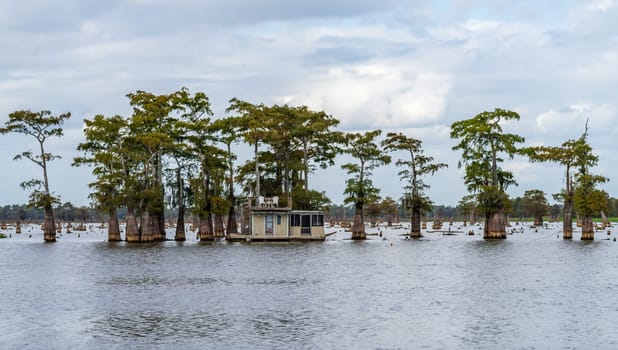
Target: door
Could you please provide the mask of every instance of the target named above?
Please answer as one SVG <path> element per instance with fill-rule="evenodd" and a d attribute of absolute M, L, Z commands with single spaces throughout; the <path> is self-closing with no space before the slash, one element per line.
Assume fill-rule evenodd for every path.
<path fill-rule="evenodd" d="M 301 218 L 301 234 L 306 234 L 310 235 L 311 233 L 311 215 L 302 215 Z"/>
<path fill-rule="evenodd" d="M 274 234 L 273 215 L 266 215 L 265 218 L 265 235 L 272 235 Z"/>

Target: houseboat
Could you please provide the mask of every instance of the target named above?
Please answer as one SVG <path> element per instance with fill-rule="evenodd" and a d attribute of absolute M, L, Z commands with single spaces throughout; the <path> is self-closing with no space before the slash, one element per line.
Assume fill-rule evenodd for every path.
<path fill-rule="evenodd" d="M 291 202 L 290 198 L 285 205 L 280 207 L 278 197 L 260 197 L 254 198 L 250 198 L 248 203 L 243 206 L 241 213 L 241 234 L 228 234 L 228 239 L 236 241 L 325 241 L 324 218 L 324 214 L 319 211 L 314 211 L 292 210 L 291 206 Z"/>

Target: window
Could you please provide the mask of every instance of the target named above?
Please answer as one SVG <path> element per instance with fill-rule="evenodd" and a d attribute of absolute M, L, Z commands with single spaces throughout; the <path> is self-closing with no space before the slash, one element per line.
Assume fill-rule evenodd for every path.
<path fill-rule="evenodd" d="M 265 218 L 265 234 L 268 235 L 273 235 L 273 215 L 266 215 Z"/>
<path fill-rule="evenodd" d="M 323 226 L 323 215 L 319 214 L 317 215 L 312 215 L 312 226 Z"/>
<path fill-rule="evenodd" d="M 301 226 L 301 216 L 298 214 L 294 214 L 290 215 L 290 226 L 292 227 L 296 227 Z"/>
<path fill-rule="evenodd" d="M 277 225 L 281 225 L 282 219 L 281 215 L 277 215 Z"/>

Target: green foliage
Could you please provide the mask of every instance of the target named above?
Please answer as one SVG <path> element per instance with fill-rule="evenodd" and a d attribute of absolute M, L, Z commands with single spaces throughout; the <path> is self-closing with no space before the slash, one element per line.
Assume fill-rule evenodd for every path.
<path fill-rule="evenodd" d="M 301 186 L 295 186 L 292 191 L 293 202 L 293 209 L 298 210 L 322 210 L 332 202 L 325 195 L 324 193 L 313 190 L 306 190 Z"/>
<path fill-rule="evenodd" d="M 433 211 L 433 203 L 428 197 L 424 196 L 416 196 L 409 192 L 406 192 L 402 197 L 404 208 L 408 210 L 418 210 L 420 214 L 424 214 Z"/>
<path fill-rule="evenodd" d="M 504 161 L 499 154 L 504 154 L 511 158 L 521 150 L 516 145 L 524 142 L 524 138 L 518 135 L 505 133 L 500 123 L 504 121 L 519 120 L 520 116 L 515 112 L 496 108 L 493 112 L 483 112 L 469 119 L 456 122 L 451 125 L 451 138 L 459 139 L 458 144 L 452 150 L 462 150 L 462 158 L 457 167 L 465 166 L 466 170 L 465 181 L 469 191 L 473 193 L 488 185 L 499 186 L 501 190 L 505 190 L 508 185 L 514 183 L 512 174 L 499 168 L 498 164 Z"/>
<path fill-rule="evenodd" d="M 375 220 L 376 219 L 381 216 L 383 212 L 382 207 L 378 201 L 371 201 L 373 202 L 369 202 L 365 210 L 365 214 L 369 217 Z"/>
<path fill-rule="evenodd" d="M 374 186 L 371 179 L 364 179 L 361 184 L 359 180 L 356 176 L 355 178 L 348 178 L 346 181 L 346 186 L 344 192 L 346 196 L 344 199 L 344 204 L 353 204 L 355 205 L 367 203 L 378 200 L 379 198 L 380 189 Z"/>
<path fill-rule="evenodd" d="M 60 203 L 60 199 L 52 194 L 45 191 L 45 187 L 44 182 L 38 179 L 34 179 L 20 183 L 20 187 L 25 190 L 30 190 L 28 206 L 38 208 L 51 208 L 55 205 L 57 205 Z"/>
<path fill-rule="evenodd" d="M 598 163 L 598 157 L 592 153 L 592 147 L 587 143 L 588 129 L 588 125 L 586 121 L 585 130 L 581 137 L 577 140 L 569 142 L 573 157 L 572 164 L 577 170 L 575 176 L 572 196 L 574 205 L 576 210 L 581 216 L 588 217 L 598 214 L 602 211 L 607 211 L 609 202 L 609 197 L 607 193 L 596 188 L 597 184 L 605 183 L 609 180 L 605 176 L 594 175 L 589 172 L 589 169 Z"/>
<path fill-rule="evenodd" d="M 525 191 L 524 195 L 522 199 L 522 205 L 527 214 L 535 216 L 540 216 L 544 215 L 548 212 L 549 204 L 547 200 L 543 191 L 536 189 Z"/>
<path fill-rule="evenodd" d="M 476 208 L 479 214 L 484 215 L 491 214 L 504 209 L 504 212 L 510 212 L 511 208 L 511 202 L 508 195 L 495 186 L 485 186 L 481 188 L 477 196 L 477 206 Z"/>
<path fill-rule="evenodd" d="M 21 187 L 25 190 L 32 190 L 29 196 L 29 205 L 45 209 L 47 215 L 53 218 L 52 208 L 53 204 L 58 203 L 59 199 L 50 192 L 47 170 L 47 163 L 59 157 L 45 151 L 44 142 L 51 137 L 59 137 L 63 136 L 63 130 L 61 127 L 65 120 L 69 119 L 71 115 L 70 113 L 61 114 L 57 116 L 53 116 L 50 111 L 45 110 L 38 112 L 33 112 L 29 110 L 20 110 L 9 114 L 9 120 L 5 123 L 5 127 L 0 128 L 0 134 L 15 133 L 21 133 L 35 138 L 39 144 L 40 152 L 35 154 L 31 151 L 24 152 L 14 157 L 15 161 L 25 158 L 40 166 L 43 172 L 43 176 L 42 180 L 38 179 L 29 180 L 21 183 Z"/>
<path fill-rule="evenodd" d="M 608 180 L 604 177 L 587 174 L 578 174 L 576 177 L 576 185 L 573 197 L 576 210 L 582 216 L 588 216 L 599 215 L 601 211 L 607 211 L 609 207 L 609 196 L 607 192 L 595 188 L 597 184 L 606 182 Z"/>
<path fill-rule="evenodd" d="M 34 137 L 41 145 L 48 137 L 59 137 L 63 136 L 63 130 L 61 127 L 65 120 L 69 119 L 71 115 L 70 113 L 66 113 L 56 116 L 52 116 L 50 111 L 46 110 L 38 112 L 33 112 L 29 110 L 20 110 L 10 114 L 8 122 L 5 122 L 5 127 L 0 128 L 0 134 L 12 133 L 20 133 Z"/>
<path fill-rule="evenodd" d="M 424 190 L 430 187 L 423 180 L 423 176 L 428 175 L 432 175 L 441 168 L 446 168 L 448 165 L 444 163 L 435 163 L 433 157 L 426 156 L 422 147 L 422 141 L 408 137 L 401 133 L 388 133 L 386 138 L 382 143 L 385 150 L 390 152 L 399 151 L 403 151 L 408 153 L 409 159 L 398 159 L 396 163 L 397 167 L 405 167 L 399 174 L 400 178 L 407 182 L 405 186 L 406 194 L 403 196 L 405 205 L 410 209 L 422 213 L 429 212 L 432 208 L 432 202 L 424 194 Z"/>
<path fill-rule="evenodd" d="M 84 156 L 74 158 L 72 166 L 80 166 L 85 165 L 93 167 L 92 173 L 97 179 L 88 185 L 95 191 L 89 195 L 96 207 L 106 212 L 123 204 L 123 198 L 122 194 L 123 186 L 127 182 L 125 177 L 130 166 L 129 161 L 123 139 L 127 131 L 128 123 L 124 118 L 118 115 L 108 118 L 102 115 L 96 115 L 92 120 L 84 119 L 85 126 L 84 131 L 86 141 L 79 144 L 77 150 L 82 152 Z"/>
<path fill-rule="evenodd" d="M 382 212 L 386 215 L 394 216 L 398 215 L 398 204 L 394 199 L 389 196 L 386 196 L 381 202 L 380 204 Z"/>
<path fill-rule="evenodd" d="M 343 152 L 350 155 L 357 160 L 357 163 L 348 163 L 341 166 L 351 176 L 346 182 L 346 187 L 344 193 L 347 197 L 345 198 L 344 203 L 354 203 L 357 208 L 362 208 L 364 203 L 370 202 L 376 199 L 380 189 L 375 188 L 369 178 L 372 174 L 372 170 L 380 166 L 390 163 L 391 157 L 382 153 L 375 140 L 381 134 L 381 130 L 373 130 L 363 134 L 359 133 L 349 133 L 344 136 L 346 146 L 343 148 Z"/>
<path fill-rule="evenodd" d="M 476 207 L 476 199 L 474 195 L 468 195 L 461 198 L 457 206 L 458 211 L 462 216 L 466 217 L 470 215 L 475 211 Z"/>
<path fill-rule="evenodd" d="M 324 168 L 334 164 L 334 159 L 339 150 L 338 145 L 341 140 L 340 133 L 330 130 L 340 122 L 322 111 L 313 111 L 305 106 L 294 107 L 286 105 L 279 105 L 267 106 L 263 104 L 256 105 L 236 99 L 231 99 L 227 113 L 236 113 L 236 129 L 243 137 L 246 142 L 254 147 L 254 159 L 245 163 L 239 177 L 244 183 L 244 187 L 253 188 L 261 194 L 268 194 L 263 186 L 265 182 L 275 183 L 279 189 L 277 193 L 287 193 L 295 185 L 302 184 L 305 190 L 309 190 L 309 174 L 319 167 Z"/>
<path fill-rule="evenodd" d="M 514 155 L 522 152 L 517 145 L 524 142 L 524 138 L 518 135 L 506 133 L 502 129 L 501 122 L 516 121 L 521 117 L 515 112 L 496 108 L 493 112 L 483 112 L 469 119 L 456 122 L 451 125 L 451 138 L 459 139 L 458 144 L 452 150 L 462 150 L 462 158 L 457 167 L 465 166 L 465 183 L 469 192 L 477 194 L 477 200 L 478 208 L 481 213 L 492 213 L 503 209 L 507 209 L 510 203 L 507 196 L 504 192 L 509 185 L 516 184 L 512 174 L 498 167 L 505 160 L 499 155 L 503 154 L 513 159 Z"/>
<path fill-rule="evenodd" d="M 564 166 L 566 171 L 565 188 L 560 194 L 553 195 L 556 200 L 560 199 L 564 200 L 566 211 L 570 209 L 574 194 L 575 186 L 572 172 L 573 168 L 576 172 L 575 177 L 577 174 L 586 174 L 588 169 L 598 163 L 598 157 L 593 154 L 590 146 L 587 142 L 588 128 L 588 123 L 586 122 L 585 130 L 581 137 L 575 140 L 571 139 L 564 142 L 558 147 L 541 146 L 524 148 L 523 153 L 527 155 L 532 162 L 555 162 Z M 580 204 L 583 204 L 580 197 Z M 582 195 L 582 190 L 579 195 Z"/>
<path fill-rule="evenodd" d="M 211 204 L 211 212 L 216 215 L 224 215 L 228 213 L 230 205 L 230 203 L 226 200 L 220 197 L 212 197 L 210 198 Z"/>

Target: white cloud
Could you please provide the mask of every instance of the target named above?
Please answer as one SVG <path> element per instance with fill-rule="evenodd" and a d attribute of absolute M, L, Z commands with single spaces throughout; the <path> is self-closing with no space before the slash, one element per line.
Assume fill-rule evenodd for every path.
<path fill-rule="evenodd" d="M 387 62 L 376 62 L 371 64 L 365 64 L 334 68 L 326 73 L 300 85 L 295 89 L 302 90 L 301 94 L 283 97 L 280 99 L 292 104 L 305 104 L 314 109 L 327 111 L 340 119 L 344 128 L 348 129 L 369 127 L 374 128 L 389 128 L 419 126 L 438 121 L 445 111 L 450 85 L 450 77 L 437 73 L 410 72 L 408 68 L 394 65 Z"/>
<path fill-rule="evenodd" d="M 614 125 L 618 110 L 613 105 L 605 104 L 595 106 L 587 104 L 574 104 L 561 109 L 551 109 L 540 114 L 536 119 L 536 123 L 540 131 L 558 136 L 567 133 L 575 135 L 571 138 L 576 138 L 582 133 L 587 119 L 590 126 L 598 130 Z"/>
<path fill-rule="evenodd" d="M 596 0 L 589 3 L 586 7 L 587 9 L 592 10 L 596 10 L 604 12 L 613 7 L 616 5 L 616 0 Z"/>

